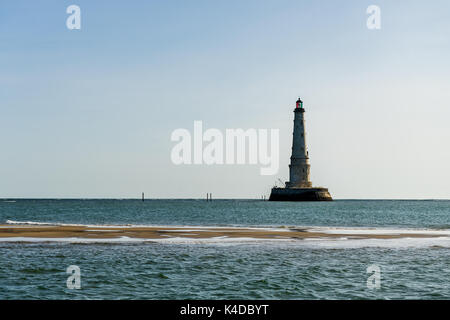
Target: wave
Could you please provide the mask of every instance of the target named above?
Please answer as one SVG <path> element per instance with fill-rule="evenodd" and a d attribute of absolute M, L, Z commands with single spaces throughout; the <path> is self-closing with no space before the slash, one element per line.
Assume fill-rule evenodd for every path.
<path fill-rule="evenodd" d="M 60 225 L 58 224 L 46 223 L 42 222 L 26 221 L 22 221 L 6 220 L 6 224 L 10 224 L 29 225 Z"/>
<path fill-rule="evenodd" d="M 412 248 L 450 248 L 450 237 L 426 238 L 377 239 L 351 239 L 347 238 L 331 239 L 320 239 L 308 238 L 303 240 L 281 239 L 238 238 L 219 237 L 209 238 L 191 238 L 175 237 L 160 239 L 143 239 L 126 237 L 102 239 L 76 238 L 44 238 L 22 237 L 16 237 L 14 238 L 0 238 L 0 243 L 6 242 L 13 243 L 58 243 L 81 244 L 128 244 L 132 243 L 139 244 L 149 243 L 162 244 L 185 245 L 216 245 L 220 246 L 241 245 L 257 245 L 280 246 L 315 249 L 348 249 L 371 248 L 389 248 L 393 249 Z"/>
<path fill-rule="evenodd" d="M 186 229 L 183 231 L 197 231 L 214 228 L 215 229 L 235 229 L 250 228 L 255 230 L 278 231 L 289 231 L 289 228 L 284 226 L 276 227 L 255 226 L 241 225 L 233 225 L 229 226 L 219 225 L 198 226 L 194 225 L 170 225 L 148 224 L 106 224 L 102 225 L 98 224 L 83 224 L 69 223 L 47 222 L 23 221 L 10 220 L 6 220 L 5 224 L 18 225 L 29 225 L 52 226 L 70 226 L 84 227 L 111 228 L 124 228 L 139 227 L 143 228 L 147 227 L 154 228 L 175 228 Z"/>
<path fill-rule="evenodd" d="M 400 235 L 398 234 L 407 235 L 413 235 L 417 234 L 424 235 L 435 235 L 450 236 L 450 229 L 436 229 L 414 228 L 400 228 L 378 227 L 324 227 L 309 227 L 307 231 L 314 232 L 318 232 L 330 234 L 339 234 L 352 235 L 356 234 L 365 235 Z"/>
<path fill-rule="evenodd" d="M 131 224 L 127 225 L 96 225 L 84 224 L 66 223 L 46 222 L 26 221 L 6 220 L 5 224 L 18 225 L 26 225 L 47 226 L 67 226 L 88 227 L 95 227 L 102 228 L 115 227 L 119 227 L 124 228 L 133 226 Z"/>

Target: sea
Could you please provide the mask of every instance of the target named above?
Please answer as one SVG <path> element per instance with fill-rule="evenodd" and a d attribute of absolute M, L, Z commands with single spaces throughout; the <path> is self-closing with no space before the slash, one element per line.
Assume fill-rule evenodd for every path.
<path fill-rule="evenodd" d="M 51 241 L 9 241 L 0 238 L 0 299 L 282 299 L 450 299 L 450 235 L 435 238 L 367 239 L 353 239 L 349 237 L 334 239 L 295 239 L 288 241 L 253 239 L 206 239 L 162 241 L 111 241 L 107 239 L 93 241 L 55 239 Z M 450 232 L 450 200 L 337 200 L 330 202 L 273 202 L 258 200 L 178 200 L 82 199 L 0 199 L 0 224 L 58 225 L 123 226 L 246 227 L 273 228 L 318 228 L 322 230 L 345 230 L 349 233 L 363 232 L 377 234 L 385 232 L 434 231 Z M 79 288 L 70 287 L 68 279 L 74 274 L 67 271 L 70 266 L 78 267 Z"/>

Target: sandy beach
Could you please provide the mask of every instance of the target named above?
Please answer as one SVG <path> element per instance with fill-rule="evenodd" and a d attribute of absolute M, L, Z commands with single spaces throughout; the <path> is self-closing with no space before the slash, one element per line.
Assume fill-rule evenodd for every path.
<path fill-rule="evenodd" d="M 124 237 L 139 239 L 157 239 L 180 238 L 205 239 L 219 237 L 234 238 L 274 239 L 287 239 L 298 240 L 314 238 L 318 239 L 331 238 L 337 239 L 344 237 L 351 239 L 386 239 L 409 238 L 431 238 L 445 236 L 444 233 L 430 233 L 417 231 L 415 232 L 383 232 L 382 234 L 374 232 L 349 233 L 343 231 L 339 233 L 339 229 L 329 232 L 306 228 L 291 228 L 287 227 L 273 228 L 230 228 L 208 227 L 184 227 L 162 226 L 149 227 L 129 226 L 85 226 L 71 225 L 65 226 L 43 225 L 9 225 L 5 224 L 0 226 L 0 240 L 7 237 L 10 241 L 13 237 L 22 238 L 69 238 L 92 239 L 116 239 Z"/>

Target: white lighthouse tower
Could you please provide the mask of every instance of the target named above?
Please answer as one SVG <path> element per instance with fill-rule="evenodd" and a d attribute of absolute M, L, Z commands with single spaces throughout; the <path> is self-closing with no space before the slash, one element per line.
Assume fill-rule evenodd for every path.
<path fill-rule="evenodd" d="M 327 188 L 319 187 L 312 187 L 312 184 L 310 180 L 310 169 L 309 154 L 306 144 L 305 117 L 304 119 L 305 110 L 303 106 L 303 101 L 299 98 L 296 102 L 296 106 L 294 110 L 294 121 L 293 136 L 292 151 L 289 168 L 289 181 L 286 181 L 285 188 L 275 187 L 272 190 L 269 200 L 274 201 L 330 201 L 332 198 Z"/>
<path fill-rule="evenodd" d="M 304 115 L 305 111 L 302 100 L 299 98 L 296 102 L 296 107 L 294 110 L 294 124 L 293 135 L 292 154 L 290 159 L 289 172 L 289 180 L 286 184 L 286 187 L 309 188 L 313 186 L 310 180 L 310 172 L 309 155 L 306 144 L 306 136 Z"/>

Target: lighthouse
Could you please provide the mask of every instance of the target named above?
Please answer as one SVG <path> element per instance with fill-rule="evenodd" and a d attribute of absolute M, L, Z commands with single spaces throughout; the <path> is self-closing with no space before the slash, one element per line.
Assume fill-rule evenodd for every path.
<path fill-rule="evenodd" d="M 292 151 L 290 159 L 289 172 L 289 181 L 285 182 L 285 187 L 273 187 L 269 200 L 274 201 L 330 201 L 332 198 L 327 188 L 319 187 L 312 187 L 312 183 L 310 179 L 310 167 L 309 154 L 306 142 L 305 115 L 305 110 L 303 106 L 303 102 L 300 98 L 296 101 L 296 105 L 294 111 L 294 121 L 293 132 Z"/>
<path fill-rule="evenodd" d="M 306 136 L 304 115 L 305 111 L 302 100 L 299 98 L 296 102 L 296 107 L 294 110 L 294 124 L 293 133 L 292 154 L 290 159 L 289 172 L 289 180 L 286 184 L 286 187 L 290 187 L 309 188 L 313 186 L 310 180 L 310 170 L 309 155 L 306 144 Z"/>

